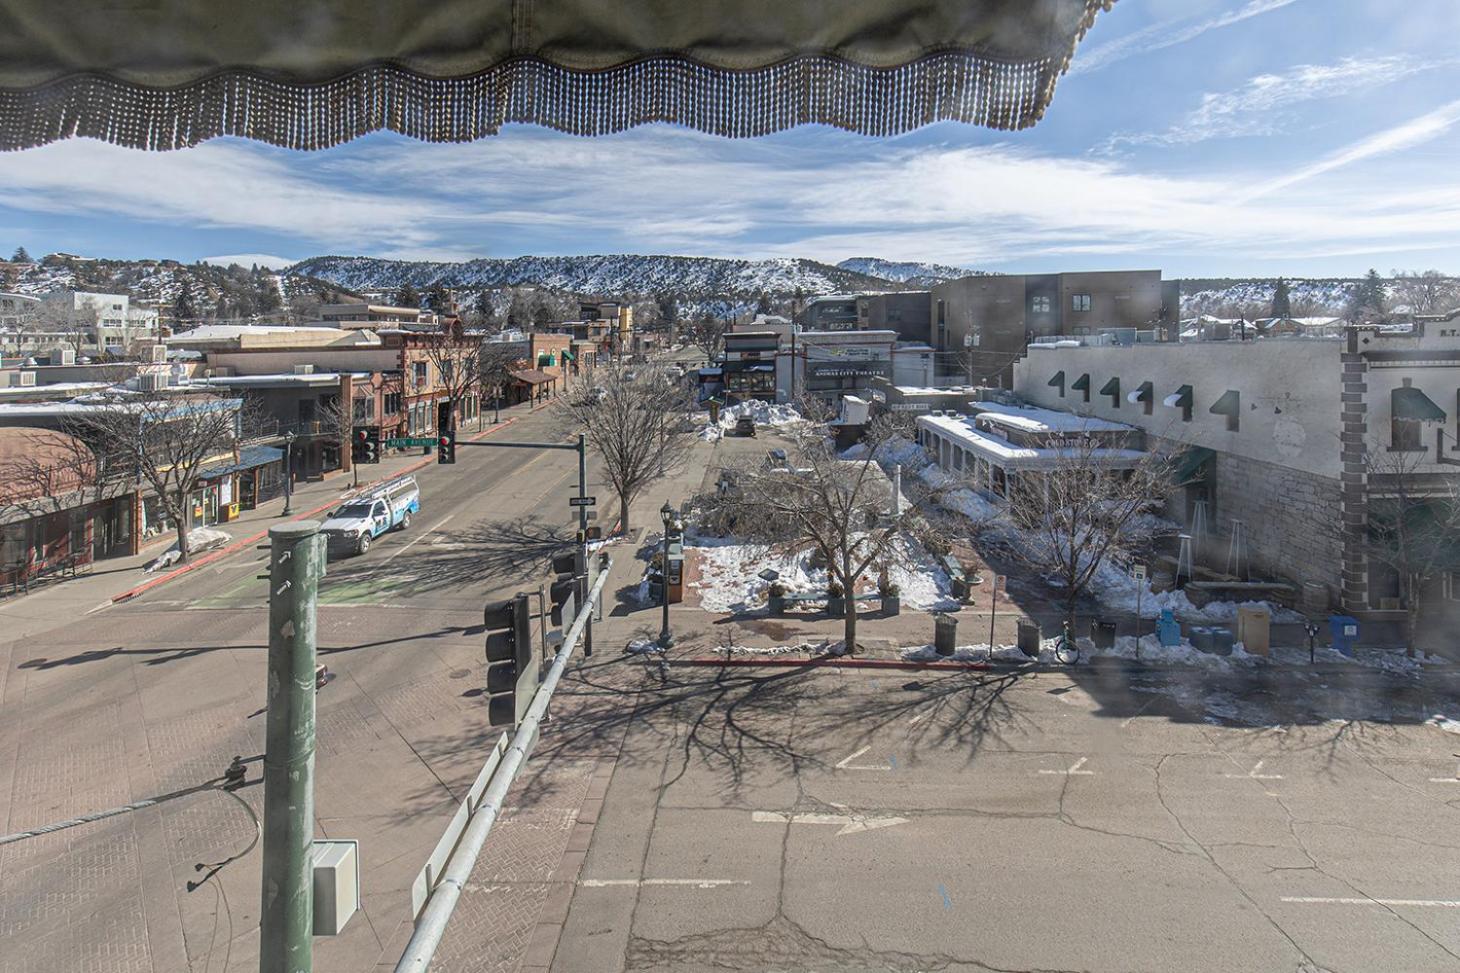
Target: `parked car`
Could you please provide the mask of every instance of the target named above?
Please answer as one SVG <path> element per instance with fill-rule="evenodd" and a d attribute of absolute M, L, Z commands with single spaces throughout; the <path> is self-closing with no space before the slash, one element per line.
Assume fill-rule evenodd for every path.
<path fill-rule="evenodd" d="M 321 528 L 327 539 L 329 554 L 366 554 L 375 539 L 390 530 L 408 528 L 414 515 L 420 512 L 419 489 L 414 476 L 405 476 L 392 481 L 370 492 L 352 499 L 330 515 Z"/>
<path fill-rule="evenodd" d="M 748 416 L 743 416 L 736 419 L 735 430 L 736 436 L 755 437 L 756 431 L 754 419 Z"/>

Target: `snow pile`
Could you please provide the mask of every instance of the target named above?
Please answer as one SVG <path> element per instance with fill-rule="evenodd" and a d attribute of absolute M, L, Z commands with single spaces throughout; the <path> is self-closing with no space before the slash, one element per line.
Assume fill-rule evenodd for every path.
<path fill-rule="evenodd" d="M 825 568 L 811 567 L 809 550 L 787 555 L 770 551 L 759 545 L 737 543 L 734 538 L 718 538 L 691 534 L 686 537 L 686 550 L 696 552 L 700 578 L 689 583 L 699 592 L 701 608 L 714 612 L 741 612 L 764 608 L 771 583 L 759 575 L 767 569 L 774 570 L 788 595 L 824 595 L 830 578 Z M 958 603 L 952 596 L 951 582 L 944 570 L 917 540 L 905 534 L 893 539 L 887 552 L 889 581 L 898 585 L 902 606 L 917 610 L 957 609 Z M 869 568 L 862 580 L 867 593 L 875 589 L 876 568 Z"/>
<path fill-rule="evenodd" d="M 744 417 L 750 417 L 757 426 L 782 426 L 789 425 L 802 421 L 802 416 L 790 405 L 765 402 L 761 400 L 750 399 L 721 410 L 719 424 L 722 430 L 733 430 L 737 420 Z"/>
<path fill-rule="evenodd" d="M 931 643 L 916 646 L 906 647 L 901 650 L 901 658 L 907 661 L 918 662 L 954 661 L 961 662 L 988 662 L 992 661 L 1013 662 L 1027 662 L 1031 660 L 1015 645 L 998 645 L 991 647 L 985 644 L 958 646 L 950 656 L 939 656 Z M 1053 652 L 1051 648 L 1051 661 L 1053 661 Z"/>
<path fill-rule="evenodd" d="M 1170 609 L 1178 619 L 1206 622 L 1230 622 L 1237 617 L 1238 609 L 1243 607 L 1268 611 L 1273 623 L 1301 623 L 1305 618 L 1300 614 L 1265 601 L 1230 602 L 1213 601 L 1200 608 L 1193 604 L 1183 590 L 1175 589 L 1157 593 L 1152 590 L 1149 579 L 1138 583 L 1121 567 L 1107 559 L 1101 563 L 1087 589 L 1106 609 L 1136 614 L 1138 600 L 1141 618 L 1156 618 L 1163 609 Z"/>
<path fill-rule="evenodd" d="M 890 474 L 892 465 L 901 465 L 905 471 L 911 472 L 923 469 L 931 464 L 931 460 L 922 446 L 913 441 L 901 436 L 891 436 L 876 448 L 874 460 Z M 840 458 L 847 460 L 859 460 L 867 457 L 868 449 L 866 442 L 858 442 L 841 453 Z"/>
<path fill-rule="evenodd" d="M 656 640 L 637 638 L 630 641 L 626 646 L 624 650 L 626 654 L 636 655 L 658 653 L 662 653 L 666 650 Z"/>
<path fill-rule="evenodd" d="M 918 472 L 919 479 L 938 492 L 937 501 L 944 508 L 967 517 L 977 526 L 989 525 L 1002 516 L 1002 509 L 968 486 L 959 485 L 959 478 L 946 472 L 936 465 L 929 465 Z"/>
<path fill-rule="evenodd" d="M 189 531 L 187 536 L 190 556 L 195 556 L 206 551 L 223 546 L 232 540 L 231 535 L 223 531 L 208 527 L 197 527 Z M 165 552 L 146 566 L 145 570 L 151 573 L 179 562 L 181 555 L 177 543 L 175 541 Z"/>
<path fill-rule="evenodd" d="M 722 438 L 723 432 L 722 428 L 713 424 L 708 424 L 698 432 L 698 438 L 702 441 L 716 441 Z"/>
<path fill-rule="evenodd" d="M 845 655 L 845 640 L 823 641 L 817 642 L 803 642 L 795 645 L 773 646 L 738 646 L 732 645 L 716 647 L 713 651 L 717 654 L 733 657 L 753 657 L 768 658 L 802 655 L 812 658 L 829 656 L 838 657 Z"/>

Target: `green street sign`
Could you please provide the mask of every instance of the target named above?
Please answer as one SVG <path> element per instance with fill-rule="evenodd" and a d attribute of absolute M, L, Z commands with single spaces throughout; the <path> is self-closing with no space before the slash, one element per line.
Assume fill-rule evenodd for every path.
<path fill-rule="evenodd" d="M 402 447 L 424 447 L 436 445 L 438 441 L 436 437 L 410 437 L 408 438 L 391 438 L 384 440 L 384 446 L 395 448 Z"/>

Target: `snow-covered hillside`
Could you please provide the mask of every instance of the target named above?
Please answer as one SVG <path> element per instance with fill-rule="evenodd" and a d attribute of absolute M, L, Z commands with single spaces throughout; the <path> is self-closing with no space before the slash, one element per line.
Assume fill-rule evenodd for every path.
<path fill-rule="evenodd" d="M 839 262 L 836 266 L 845 270 L 904 284 L 910 287 L 923 288 L 940 282 L 974 275 L 981 272 L 941 264 L 911 261 L 891 261 L 874 257 L 854 257 Z"/>
<path fill-rule="evenodd" d="M 623 254 L 555 257 L 526 256 L 510 259 L 479 259 L 461 262 L 427 262 L 387 260 L 375 258 L 326 256 L 306 259 L 285 272 L 319 278 L 354 291 L 384 291 L 408 283 L 421 290 L 437 282 L 449 288 L 468 291 L 515 286 L 532 286 L 577 294 L 619 297 L 666 294 L 686 299 L 743 298 L 764 294 L 789 295 L 800 290 L 805 296 L 846 291 L 900 289 L 898 283 L 806 259 L 735 260 L 700 257 Z"/>
<path fill-rule="evenodd" d="M 1249 316 L 1268 316 L 1276 282 L 1272 279 L 1239 279 L 1195 280 L 1182 281 L 1181 310 L 1183 318 L 1206 314 L 1225 316 L 1245 313 Z M 1339 278 L 1317 279 L 1288 278 L 1290 305 L 1295 316 L 1341 315 L 1350 304 L 1360 280 Z"/>

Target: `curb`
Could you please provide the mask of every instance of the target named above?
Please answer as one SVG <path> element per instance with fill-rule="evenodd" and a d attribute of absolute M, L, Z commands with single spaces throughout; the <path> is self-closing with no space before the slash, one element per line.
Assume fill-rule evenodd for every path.
<path fill-rule="evenodd" d="M 805 659 L 692 657 L 685 659 L 669 659 L 670 666 L 729 667 L 824 668 L 868 668 L 873 669 L 924 670 L 989 671 L 995 667 L 985 662 L 920 662 L 886 659 L 867 659 L 832 657 Z"/>
<path fill-rule="evenodd" d="M 112 597 L 110 603 L 116 604 L 133 598 L 166 583 L 191 571 L 205 566 L 232 554 L 266 537 L 270 528 L 266 528 L 192 561 L 161 576 L 151 579 Z M 353 492 L 365 490 L 424 468 L 432 463 L 430 457 L 424 457 L 418 461 L 393 473 L 364 483 Z M 302 513 L 291 516 L 287 522 L 304 520 L 338 504 L 340 499 L 336 498 Z M 516 422 L 522 416 L 513 416 L 488 429 L 469 437 L 467 441 L 475 441 L 486 437 Z M 544 405 L 528 410 L 530 414 L 548 406 Z"/>

